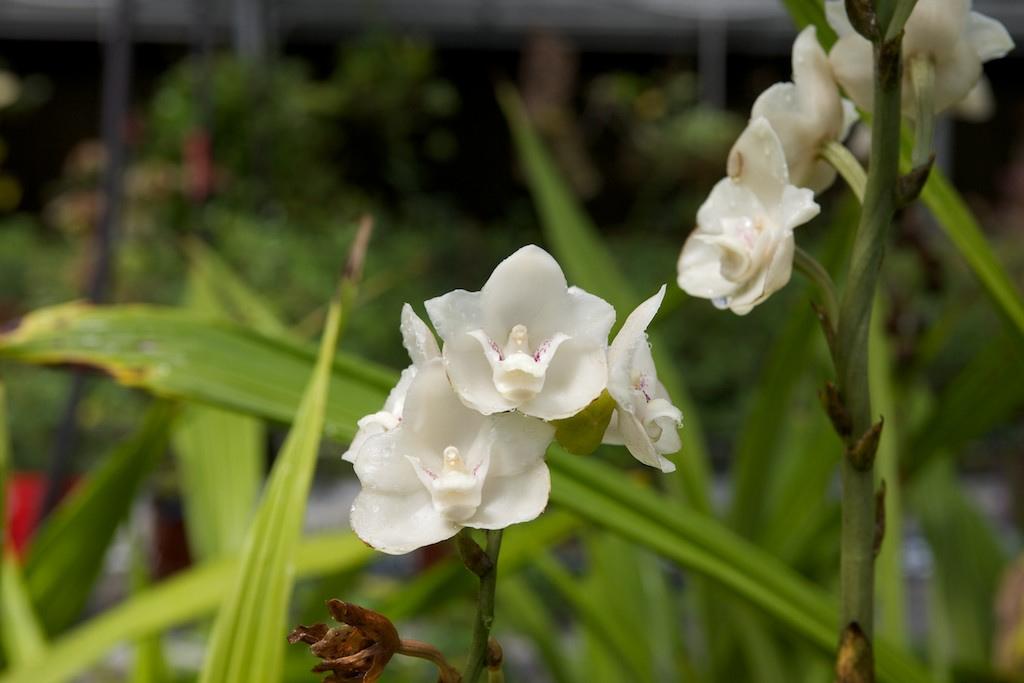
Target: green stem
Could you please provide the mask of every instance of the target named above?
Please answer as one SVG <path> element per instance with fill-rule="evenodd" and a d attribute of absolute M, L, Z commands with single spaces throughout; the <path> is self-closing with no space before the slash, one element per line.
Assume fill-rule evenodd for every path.
<path fill-rule="evenodd" d="M 934 107 L 934 95 L 935 67 L 929 58 L 919 57 L 910 61 L 908 66 L 910 73 L 914 96 L 915 114 L 915 136 L 912 157 L 912 167 L 917 168 L 929 162 L 932 156 L 935 118 Z"/>
<path fill-rule="evenodd" d="M 477 610 L 468 662 L 463 674 L 463 683 L 476 683 L 485 666 L 489 638 L 494 616 L 495 593 L 497 574 L 497 566 L 502 536 L 502 530 L 487 530 L 486 535 L 486 554 L 491 563 L 489 569 L 480 576 L 480 586 L 478 598 Z"/>
<path fill-rule="evenodd" d="M 794 267 L 803 274 L 817 286 L 824 300 L 824 305 L 831 324 L 835 324 L 837 314 L 839 309 L 836 296 L 834 283 L 826 269 L 810 254 L 797 245 L 794 254 Z"/>
<path fill-rule="evenodd" d="M 844 145 L 834 140 L 830 140 L 825 143 L 818 154 L 836 169 L 853 192 L 859 201 L 863 203 L 866 183 L 866 175 L 864 169 L 860 163 Z"/>
<path fill-rule="evenodd" d="M 850 417 L 852 429 L 846 437 L 848 455 L 841 462 L 842 503 L 840 589 L 841 597 L 841 635 L 850 627 L 859 627 L 869 642 L 873 632 L 874 606 L 875 489 L 872 454 L 860 467 L 849 454 L 860 439 L 872 426 L 868 370 L 868 341 L 872 310 L 889 228 L 896 209 L 901 117 L 901 45 L 898 37 L 895 41 L 876 43 L 874 49 L 874 103 L 871 158 L 860 221 L 854 243 L 848 276 L 841 300 L 837 333 L 836 367 L 840 391 Z M 873 663 L 868 653 L 856 672 L 865 677 L 846 680 L 873 680 Z M 839 683 L 845 683 L 842 673 Z"/>

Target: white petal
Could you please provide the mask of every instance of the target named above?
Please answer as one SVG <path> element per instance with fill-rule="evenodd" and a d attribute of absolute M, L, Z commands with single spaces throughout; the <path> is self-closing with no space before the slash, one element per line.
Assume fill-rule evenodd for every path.
<path fill-rule="evenodd" d="M 517 407 L 524 414 L 546 420 L 563 419 L 576 414 L 597 398 L 607 385 L 607 358 L 605 344 L 597 345 L 571 338 L 562 344 L 547 370 L 543 390 L 533 398 Z"/>
<path fill-rule="evenodd" d="M 728 174 L 735 181 L 752 192 L 763 205 L 771 205 L 779 201 L 783 188 L 789 183 L 789 178 L 784 151 L 778 136 L 764 117 L 759 117 L 752 120 L 737 140 L 729 154 L 728 165 Z"/>
<path fill-rule="evenodd" d="M 410 386 L 417 373 L 417 369 L 415 365 L 411 365 L 404 369 L 401 374 L 398 382 L 389 394 L 382 411 L 391 414 L 398 418 L 402 416 L 405 400 Z"/>
<path fill-rule="evenodd" d="M 408 352 L 414 366 L 421 365 L 440 356 L 440 350 L 433 334 L 421 318 L 417 316 L 410 305 L 406 303 L 402 307 L 400 328 L 403 339 L 403 344 Z"/>
<path fill-rule="evenodd" d="M 518 474 L 532 467 L 544 458 L 546 450 L 554 438 L 555 428 L 540 420 L 517 413 L 495 415 L 492 419 L 493 436 L 489 472 L 489 476 L 498 477 L 505 477 Z"/>
<path fill-rule="evenodd" d="M 618 416 L 618 427 L 627 449 L 638 461 L 649 466 L 657 468 L 666 473 L 675 471 L 675 465 L 659 454 L 655 446 L 638 418 L 632 413 L 622 410 L 617 410 Z"/>
<path fill-rule="evenodd" d="M 399 423 L 399 419 L 391 413 L 386 411 L 381 411 L 361 418 L 357 423 L 359 428 L 352 441 L 348 450 L 342 455 L 342 459 L 354 464 L 362 447 L 370 437 L 384 433 L 396 427 Z"/>
<path fill-rule="evenodd" d="M 477 412 L 466 407 L 455 394 L 440 361 L 434 360 L 421 367 L 411 385 L 406 399 L 402 428 L 399 432 L 402 440 L 398 447 L 403 448 L 403 454 L 422 458 L 426 467 L 440 467 L 440 454 L 449 446 L 454 446 L 463 452 L 468 452 L 481 431 L 489 427 L 485 417 Z"/>
<path fill-rule="evenodd" d="M 543 461 L 536 461 L 532 466 L 516 474 L 504 477 L 492 476 L 485 481 L 483 492 L 483 501 L 474 516 L 464 522 L 465 526 L 484 529 L 498 529 L 534 519 L 542 513 L 546 506 L 550 492 L 550 477 L 548 468 Z"/>
<path fill-rule="evenodd" d="M 442 517 L 434 508 L 429 493 L 421 487 L 417 491 L 407 494 L 394 494 L 364 488 L 355 499 L 350 514 L 350 525 L 358 537 L 379 551 L 390 554 L 404 554 L 421 547 L 445 540 L 455 535 L 460 527 Z"/>
<path fill-rule="evenodd" d="M 716 246 L 708 242 L 706 236 L 695 230 L 684 244 L 677 266 L 678 270 L 677 285 L 690 296 L 711 299 L 716 299 L 728 296 L 736 289 L 737 285 L 725 279 L 721 273 L 721 250 Z"/>
<path fill-rule="evenodd" d="M 984 62 L 1003 57 L 1014 48 L 1014 42 L 1006 29 L 1001 23 L 994 19 L 976 12 L 969 12 L 966 35 L 967 39 L 976 52 L 979 58 Z"/>
<path fill-rule="evenodd" d="M 756 216 L 764 212 L 762 204 L 750 189 L 730 178 L 726 177 L 718 182 L 712 189 L 708 197 L 697 211 L 697 225 L 699 233 L 708 234 L 721 234 L 727 231 L 730 221 L 735 218 Z"/>
<path fill-rule="evenodd" d="M 843 110 L 843 123 L 840 133 L 837 137 L 837 141 L 842 142 L 847 138 L 853 126 L 860 120 L 860 116 L 855 104 L 847 98 L 841 98 Z"/>
<path fill-rule="evenodd" d="M 951 51 L 947 61 L 936 64 L 934 91 L 934 106 L 936 112 L 944 111 L 964 98 L 982 77 L 982 63 L 973 48 L 968 42 L 960 40 Z M 904 80 L 904 107 L 912 93 L 908 76 Z M 914 112 L 911 107 L 907 112 Z"/>
<path fill-rule="evenodd" d="M 783 240 L 781 245 L 777 249 L 771 262 L 768 266 L 761 296 L 759 302 L 764 300 L 787 284 L 791 276 L 795 245 L 793 234 L 789 233 Z"/>
<path fill-rule="evenodd" d="M 528 245 L 518 250 L 499 264 L 481 290 L 481 305 L 484 317 L 482 328 L 493 338 L 503 340 L 517 323 L 524 325 L 530 330 L 531 337 L 548 337 L 555 332 L 568 304 L 568 286 L 561 268 L 552 256 L 542 249 L 534 245 Z"/>
<path fill-rule="evenodd" d="M 480 292 L 469 292 L 465 290 L 455 290 L 443 295 L 426 301 L 424 305 L 434 327 L 445 342 L 471 329 L 478 329 L 482 327 L 482 312 L 480 300 Z"/>
<path fill-rule="evenodd" d="M 989 80 L 982 76 L 968 94 L 961 100 L 954 105 L 953 112 L 960 119 L 971 122 L 983 122 L 989 120 L 994 113 L 995 107 L 994 95 Z"/>
<path fill-rule="evenodd" d="M 841 37 L 833 46 L 829 54 L 829 58 L 835 78 L 858 107 L 866 111 L 871 111 L 873 102 L 873 60 L 871 43 L 858 34 L 852 33 Z"/>
<path fill-rule="evenodd" d="M 846 12 L 844 0 L 825 0 L 824 6 L 826 19 L 828 23 L 840 38 L 852 34 L 857 34 L 850 21 Z"/>
<path fill-rule="evenodd" d="M 447 341 L 444 346 L 443 352 L 444 364 L 453 388 L 462 402 L 467 406 L 485 415 L 507 411 L 516 408 L 516 403 L 506 398 L 499 393 L 493 381 L 493 369 L 478 340 L 466 332 Z"/>
<path fill-rule="evenodd" d="M 568 289 L 569 304 L 564 319 L 558 324 L 558 331 L 562 332 L 573 338 L 585 340 L 600 344 L 605 344 L 616 317 L 615 309 L 605 300 L 575 286 Z"/>
<path fill-rule="evenodd" d="M 808 189 L 788 186 L 783 193 L 781 204 L 775 215 L 778 227 L 790 231 L 796 227 L 809 221 L 820 213 L 820 207 L 814 200 L 814 193 Z"/>
<path fill-rule="evenodd" d="M 633 361 L 639 345 L 647 346 L 646 330 L 655 316 L 663 300 L 666 288 L 663 284 L 657 293 L 639 305 L 626 319 L 609 348 L 608 356 L 609 372 L 608 390 L 613 399 L 621 405 L 632 403 L 632 377 Z"/>
<path fill-rule="evenodd" d="M 401 436 L 398 429 L 368 437 L 360 449 L 355 460 L 355 472 L 365 490 L 372 490 L 402 494 L 409 494 L 422 488 L 415 471 L 402 453 L 398 443 Z"/>
<path fill-rule="evenodd" d="M 903 53 L 906 59 L 921 55 L 940 61 L 944 61 L 944 55 L 958 43 L 967 21 L 971 0 L 919 0 L 915 6 L 905 25 L 903 44 Z"/>

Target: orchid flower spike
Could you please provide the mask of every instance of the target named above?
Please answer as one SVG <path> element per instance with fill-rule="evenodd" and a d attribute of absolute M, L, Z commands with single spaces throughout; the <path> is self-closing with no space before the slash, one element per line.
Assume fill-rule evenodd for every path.
<path fill-rule="evenodd" d="M 718 308 L 729 308 L 736 314 L 745 315 L 788 282 L 791 275 L 795 247 L 793 229 L 817 215 L 820 209 L 811 190 L 790 185 L 782 143 L 766 119 L 760 117 L 753 120 L 735 143 L 728 160 L 728 177 L 718 182 L 697 213 L 697 226 L 685 243 L 678 262 L 678 285 L 690 295 L 710 299 Z"/>
<path fill-rule="evenodd" d="M 903 110 L 906 115 L 913 115 L 911 77 L 911 62 L 919 59 L 929 61 L 934 70 L 934 111 L 940 112 L 965 98 L 982 76 L 982 63 L 1005 56 L 1014 46 L 1012 38 L 1000 22 L 971 10 L 971 0 L 919 0 L 905 24 L 902 46 L 904 64 L 903 75 Z M 869 41 L 856 32 L 848 17 L 843 0 L 826 0 L 825 7 L 827 20 L 839 37 L 829 56 L 836 77 L 847 93 L 861 108 L 871 111 L 873 100 L 873 70 L 872 47 Z"/>
<path fill-rule="evenodd" d="M 568 287 L 563 272 L 553 257 L 537 246 L 531 245 L 521 248 L 498 265 L 480 292 L 456 290 L 426 302 L 426 309 L 443 343 L 444 364 L 456 393 L 466 405 L 485 415 L 514 410 L 545 420 L 568 418 L 583 409 L 603 391 L 607 383 L 607 337 L 616 315 L 609 303 L 576 287 Z"/>
<path fill-rule="evenodd" d="M 806 187 L 818 194 L 831 186 L 836 177 L 836 170 L 818 156 L 823 144 L 829 141 L 843 141 L 857 118 L 857 111 L 851 102 L 841 97 L 826 54 L 818 42 L 815 28 L 809 25 L 798 36 L 793 46 L 792 55 L 793 82 L 776 83 L 761 94 L 752 106 L 751 119 L 765 117 L 779 138 L 784 150 L 792 185 Z"/>
<path fill-rule="evenodd" d="M 400 554 L 453 537 L 463 527 L 498 529 L 536 518 L 545 508 L 550 490 L 549 471 L 542 458 L 555 433 L 553 426 L 515 412 L 487 417 L 464 405 L 452 390 L 441 361 L 435 358 L 419 367 L 408 388 L 402 421 L 394 428 L 368 438 L 362 446 L 354 468 L 363 488 L 352 505 L 350 523 L 355 533 L 368 544 L 385 553 Z"/>
<path fill-rule="evenodd" d="M 358 421 L 358 430 L 347 451 L 342 455 L 342 459 L 354 463 L 362 446 L 369 437 L 394 429 L 401 421 L 407 392 L 420 367 L 430 361 L 440 357 L 440 350 L 431 330 L 415 313 L 410 305 L 406 303 L 402 309 L 400 327 L 403 339 L 403 343 L 413 363 L 402 372 L 399 381 L 390 393 L 382 409 L 375 413 L 365 416 Z"/>
<path fill-rule="evenodd" d="M 628 317 L 609 348 L 609 377 L 608 390 L 616 405 L 602 442 L 610 444 L 623 444 L 638 461 L 667 473 L 675 471 L 675 465 L 662 455 L 678 452 L 682 446 L 677 429 L 682 421 L 681 411 L 673 404 L 663 384 L 659 381 L 647 339 L 646 330 L 661 305 L 665 292 L 664 284 L 656 294 L 638 306 Z"/>

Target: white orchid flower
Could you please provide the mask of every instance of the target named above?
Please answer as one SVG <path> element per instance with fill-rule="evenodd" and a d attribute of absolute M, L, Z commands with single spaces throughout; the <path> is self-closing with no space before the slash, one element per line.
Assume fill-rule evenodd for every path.
<path fill-rule="evenodd" d="M 452 537 L 463 527 L 498 529 L 536 518 L 545 508 L 550 490 L 549 472 L 543 458 L 555 429 L 541 421 L 516 413 L 486 416 L 466 407 L 454 393 L 440 360 L 432 360 L 419 367 L 408 388 L 402 421 L 397 427 L 366 439 L 354 466 L 363 488 L 352 505 L 350 520 L 353 531 L 368 544 L 385 553 L 400 554 Z"/>
<path fill-rule="evenodd" d="M 616 315 L 609 303 L 576 287 L 568 287 L 563 272 L 553 257 L 537 246 L 530 245 L 520 249 L 499 264 L 479 293 L 457 290 L 425 302 L 426 309 L 443 343 L 443 360 L 454 390 L 466 405 L 486 415 L 517 409 L 525 414 L 547 420 L 567 418 L 579 412 L 601 393 L 607 384 L 607 337 Z"/>
<path fill-rule="evenodd" d="M 851 102 L 841 97 L 826 54 L 817 40 L 815 27 L 809 25 L 798 36 L 793 45 L 792 56 L 793 82 L 776 83 L 761 94 L 752 106 L 751 119 L 764 116 L 779 137 L 787 160 L 790 182 L 799 187 L 806 187 L 818 194 L 832 185 L 836 177 L 836 170 L 818 156 L 824 142 L 844 140 L 857 117 L 856 109 Z"/>
<path fill-rule="evenodd" d="M 766 119 L 760 116 L 752 121 L 738 139 L 730 153 L 728 163 L 728 177 L 718 182 L 697 214 L 697 226 L 685 243 L 678 262 L 678 285 L 691 296 L 711 299 L 718 308 L 728 308 L 740 315 L 746 314 L 789 281 L 795 247 L 792 229 L 817 215 L 820 209 L 811 190 L 790 185 L 782 143 Z"/>
<path fill-rule="evenodd" d="M 399 381 L 390 393 L 382 409 L 375 413 L 365 416 L 358 421 L 358 430 L 347 451 L 342 455 L 342 459 L 354 463 L 362 446 L 369 437 L 392 430 L 398 426 L 402 418 L 405 400 L 410 384 L 415 377 L 418 369 L 431 360 L 439 358 L 441 354 L 433 334 L 427 326 L 415 313 L 409 303 L 402 307 L 400 327 L 403 339 L 403 343 L 413 363 L 402 372 Z"/>
<path fill-rule="evenodd" d="M 982 63 L 1005 56 L 1014 46 L 1012 38 L 1000 22 L 971 10 L 971 0 L 919 0 L 906 23 L 903 41 L 903 109 L 905 114 L 913 114 L 910 62 L 917 59 L 929 60 L 934 69 L 934 108 L 937 113 L 964 99 L 982 75 Z M 836 77 L 847 93 L 862 109 L 871 110 L 873 99 L 873 70 L 872 47 L 869 41 L 856 32 L 847 16 L 844 0 L 825 0 L 826 18 L 839 37 L 829 56 Z"/>
<path fill-rule="evenodd" d="M 624 445 L 638 461 L 667 473 L 675 471 L 675 465 L 662 455 L 680 451 L 681 442 L 677 431 L 682 419 L 681 411 L 673 405 L 665 388 L 659 380 L 647 339 L 646 331 L 662 302 L 665 292 L 664 284 L 658 292 L 635 309 L 628 317 L 609 348 L 609 376 L 608 391 L 616 404 L 603 443 Z"/>

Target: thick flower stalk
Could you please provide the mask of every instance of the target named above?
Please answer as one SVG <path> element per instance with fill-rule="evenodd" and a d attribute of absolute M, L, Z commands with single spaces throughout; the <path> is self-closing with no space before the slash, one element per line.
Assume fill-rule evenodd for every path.
<path fill-rule="evenodd" d="M 745 315 L 788 282 L 791 276 L 795 246 L 793 230 L 820 213 L 812 191 L 791 185 L 782 142 L 766 118 L 760 117 L 752 120 L 735 144 L 728 158 L 728 177 L 717 183 L 697 214 L 697 226 L 685 243 L 678 262 L 678 285 L 690 295 L 710 299 L 719 308 L 727 308 L 740 315 Z"/>
<path fill-rule="evenodd" d="M 480 292 L 457 290 L 425 302 L 427 311 L 443 343 L 443 362 L 455 391 L 467 407 L 486 415 L 514 410 L 546 421 L 574 416 L 602 393 L 607 383 L 606 339 L 616 316 L 613 308 L 605 301 L 578 288 L 568 286 L 560 266 L 546 251 L 532 245 L 523 247 L 498 265 Z"/>
<path fill-rule="evenodd" d="M 836 170 L 819 156 L 824 145 L 831 141 L 840 142 L 846 138 L 852 125 L 857 119 L 857 113 L 852 103 L 841 97 L 826 54 L 818 42 L 815 28 L 809 25 L 797 36 L 792 49 L 792 82 L 777 83 L 766 90 L 756 99 L 751 111 L 751 120 L 764 117 L 778 136 L 784 151 L 789 173 L 789 182 L 796 186 L 808 188 L 819 193 L 831 186 L 836 178 Z"/>
<path fill-rule="evenodd" d="M 381 410 L 360 419 L 357 424 L 359 428 L 347 451 L 342 455 L 342 459 L 353 463 L 366 440 L 372 436 L 392 430 L 401 423 L 405 400 L 409 388 L 419 369 L 428 362 L 440 357 L 440 351 L 432 333 L 425 323 L 417 316 L 409 304 L 405 304 L 402 309 L 400 330 L 403 338 L 403 344 L 410 356 L 412 363 L 401 374 L 399 381 L 390 393 Z"/>
<path fill-rule="evenodd" d="M 905 25 L 902 46 L 903 75 L 902 80 L 902 109 L 904 115 L 915 118 L 913 74 L 917 64 L 923 64 L 933 70 L 932 108 L 934 112 L 940 112 L 964 99 L 980 80 L 983 63 L 1004 56 L 1015 46 L 1004 25 L 995 20 L 972 10 L 971 0 L 918 0 Z M 869 111 L 874 110 L 874 77 L 871 42 L 856 31 L 847 13 L 844 0 L 825 0 L 827 19 L 839 37 L 829 56 L 837 80 L 858 106 Z"/>
<path fill-rule="evenodd" d="M 665 290 L 663 285 L 656 294 L 644 302 L 629 315 L 610 346 L 608 356 L 609 371 L 608 392 L 616 403 L 603 443 L 623 444 L 638 461 L 667 473 L 675 471 L 675 465 L 663 455 L 678 452 L 682 448 L 678 430 L 682 417 L 681 411 L 673 404 L 664 386 L 658 379 L 646 332 L 664 298 Z"/>
<path fill-rule="evenodd" d="M 433 359 L 419 368 L 408 389 L 402 420 L 396 427 L 367 439 L 358 453 L 354 468 L 363 488 L 352 505 L 350 524 L 357 535 L 374 548 L 389 554 L 400 554 L 450 538 L 462 528 L 499 529 L 537 517 L 545 509 L 550 489 L 549 473 L 543 457 L 555 430 L 544 422 L 516 413 L 486 416 L 462 404 L 450 385 L 440 360 Z"/>

